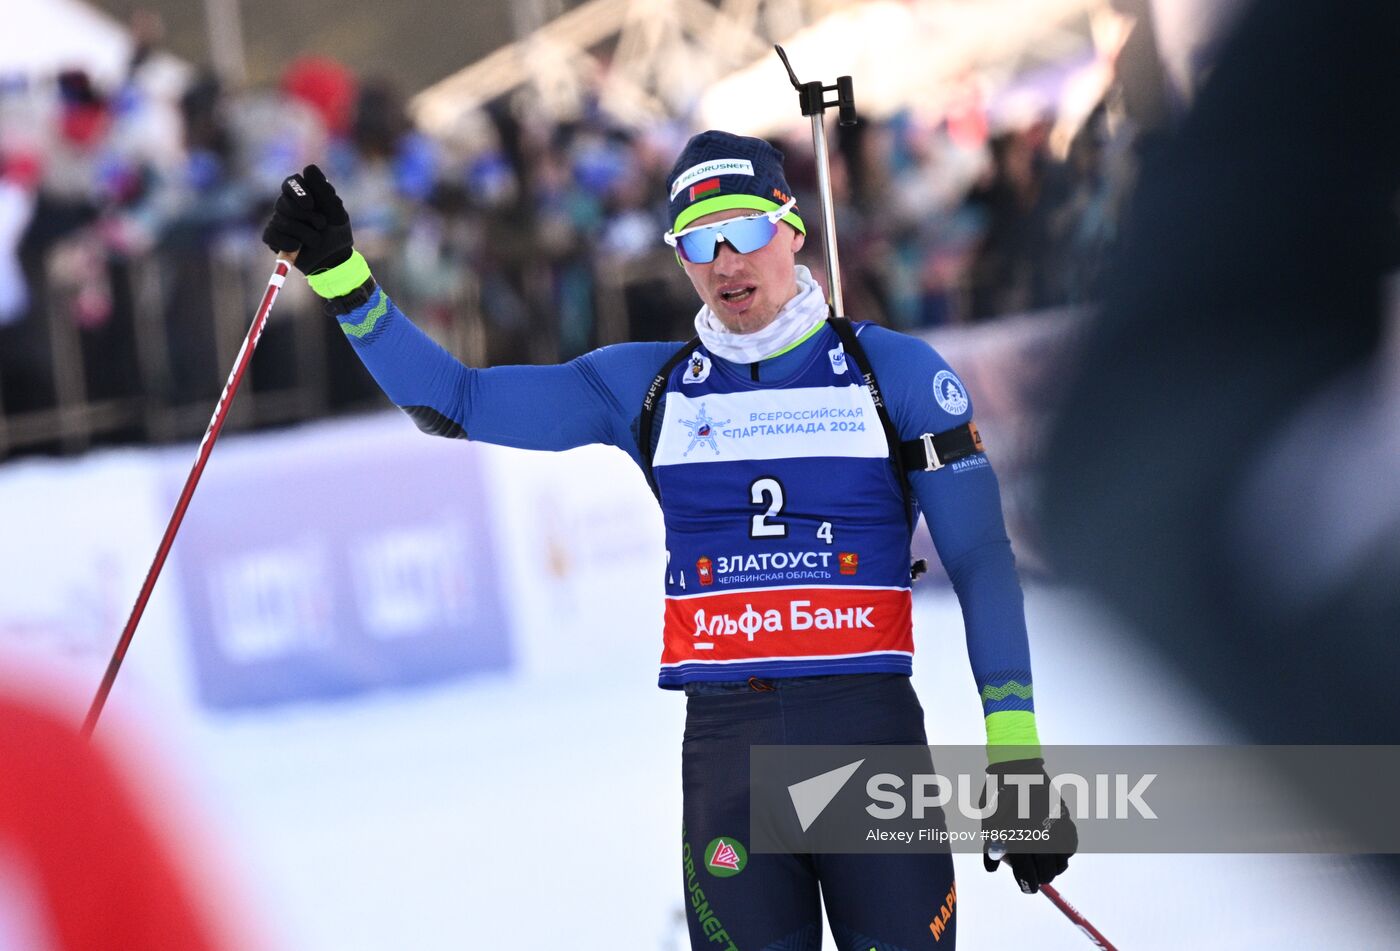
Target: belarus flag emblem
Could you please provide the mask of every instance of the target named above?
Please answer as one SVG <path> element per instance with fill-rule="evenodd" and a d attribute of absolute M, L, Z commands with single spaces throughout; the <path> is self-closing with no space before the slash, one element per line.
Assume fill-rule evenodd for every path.
<path fill-rule="evenodd" d="M 698 183 L 690 187 L 689 191 L 690 201 L 693 202 L 702 195 L 720 188 L 720 179 L 716 177 Z"/>

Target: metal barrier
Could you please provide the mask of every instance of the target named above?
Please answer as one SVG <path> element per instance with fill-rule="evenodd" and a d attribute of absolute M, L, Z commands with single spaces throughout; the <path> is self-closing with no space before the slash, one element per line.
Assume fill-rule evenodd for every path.
<path fill-rule="evenodd" d="M 217 243 L 198 249 L 178 249 L 124 260 L 114 269 L 123 287 L 110 318 L 98 332 L 72 318 L 73 303 L 47 258 L 41 268 L 34 309 L 21 326 L 4 329 L 12 341 L 22 334 L 27 345 L 0 362 L 0 459 L 37 451 L 75 455 L 103 443 L 164 443 L 199 438 L 257 304 L 253 293 L 265 283 L 268 256 Z M 268 337 L 227 422 L 232 429 L 250 429 L 382 406 L 382 395 L 352 356 L 335 352 L 341 335 L 300 280 L 289 282 L 269 325 Z M 469 274 L 449 300 L 432 310 L 440 319 L 420 322 L 426 331 L 461 359 L 479 366 L 486 356 L 486 336 L 477 281 Z M 108 392 L 95 392 L 89 381 L 100 376 Z M 94 341 L 115 340 L 117 345 L 101 349 Z M 23 398 L 5 401 L 6 392 Z M 411 313 L 415 302 L 404 300 Z"/>
<path fill-rule="evenodd" d="M 271 259 L 257 244 L 229 239 L 124 259 L 114 266 L 114 313 L 99 331 L 73 320 L 74 296 L 46 257 L 26 327 L 0 329 L 0 335 L 22 333 L 30 344 L 23 355 L 10 354 L 9 368 L 24 360 L 24 405 L 7 405 L 6 355 L 0 352 L 0 459 L 32 452 L 78 454 L 100 444 L 168 443 L 199 438 L 244 336 Z M 287 283 L 227 425 L 246 430 L 384 406 L 383 396 L 345 346 L 302 280 Z M 375 247 L 375 274 L 407 314 L 450 352 L 472 367 L 521 360 L 552 364 L 581 342 L 563 343 L 556 297 L 558 275 L 544 256 L 519 262 L 520 286 L 515 288 L 530 315 L 526 326 L 497 326 L 484 311 L 481 278 L 464 264 L 436 299 L 419 300 L 401 270 L 397 248 Z M 599 256 L 589 262 L 588 348 L 632 340 L 688 339 L 695 295 L 670 252 L 629 257 Z M 103 382 L 117 393 L 95 392 L 94 376 Z M 113 338 L 117 343 L 103 351 L 93 341 Z"/>

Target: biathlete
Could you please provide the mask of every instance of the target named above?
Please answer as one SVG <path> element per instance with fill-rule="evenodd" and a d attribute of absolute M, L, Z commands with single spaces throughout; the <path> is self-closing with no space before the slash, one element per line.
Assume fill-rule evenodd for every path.
<path fill-rule="evenodd" d="M 1043 771 L 1024 751 L 1038 746 L 1023 599 L 1002 517 L 998 484 L 972 420 L 972 403 L 959 377 L 925 341 L 880 327 L 831 317 L 820 287 L 795 258 L 807 235 L 777 149 L 764 140 L 709 130 L 690 139 L 668 177 L 671 245 L 702 302 L 690 343 L 628 343 L 604 347 L 563 365 L 469 368 L 444 351 L 400 312 L 353 246 L 349 217 L 330 183 L 315 165 L 286 180 L 263 239 L 275 251 L 298 251 L 297 264 L 386 394 L 427 433 L 537 450 L 562 450 L 597 442 L 621 448 L 641 467 L 663 511 L 668 555 L 660 686 L 687 693 L 681 871 L 693 948 L 814 949 L 821 945 L 821 902 L 840 949 L 954 947 L 957 899 L 951 854 L 809 855 L 749 854 L 748 753 L 753 744 L 926 744 L 923 713 L 910 681 L 914 649 L 909 564 L 913 525 L 920 510 L 963 609 L 968 655 L 984 709 L 993 783 L 1011 772 Z M 1006 858 L 1023 890 L 1032 892 L 1064 870 L 1075 847 L 1071 823 L 1060 853 L 1023 853 L 1012 844 Z M 998 763 L 997 748 L 1016 749 L 1019 760 Z"/>

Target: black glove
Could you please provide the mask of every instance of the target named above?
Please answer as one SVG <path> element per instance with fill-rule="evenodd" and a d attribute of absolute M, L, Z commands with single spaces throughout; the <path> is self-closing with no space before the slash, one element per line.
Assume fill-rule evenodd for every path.
<path fill-rule="evenodd" d="M 319 168 L 315 164 L 306 166 L 302 174 L 289 176 L 284 182 L 272 216 L 263 233 L 263 242 L 275 252 L 298 251 L 295 266 L 306 275 L 338 266 L 351 257 L 353 240 L 348 215 L 340 198 Z"/>
<path fill-rule="evenodd" d="M 987 767 L 988 779 L 982 794 L 982 804 L 986 803 L 988 787 L 995 783 L 997 796 L 995 812 L 983 820 L 984 869 L 994 873 L 1003 859 L 1009 864 L 1021 890 L 1033 894 L 1065 870 L 1078 845 L 1077 829 L 1062 801 L 1058 818 L 1050 819 L 1050 788 L 1043 761 L 1037 758 L 1004 762 Z M 1017 815 L 1022 786 L 1008 778 L 1037 775 L 1041 780 L 1028 785 L 1028 809 L 1024 818 Z"/>

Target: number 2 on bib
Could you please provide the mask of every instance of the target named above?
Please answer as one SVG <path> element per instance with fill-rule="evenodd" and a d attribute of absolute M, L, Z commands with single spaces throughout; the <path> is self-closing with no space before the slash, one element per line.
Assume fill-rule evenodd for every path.
<path fill-rule="evenodd" d="M 751 486 L 751 502 L 756 505 L 768 505 L 767 511 L 762 514 L 754 514 L 751 519 L 750 538 L 782 538 L 787 536 L 787 525 L 769 521 L 777 516 L 784 504 L 783 486 L 775 478 L 765 477 L 754 481 Z"/>

